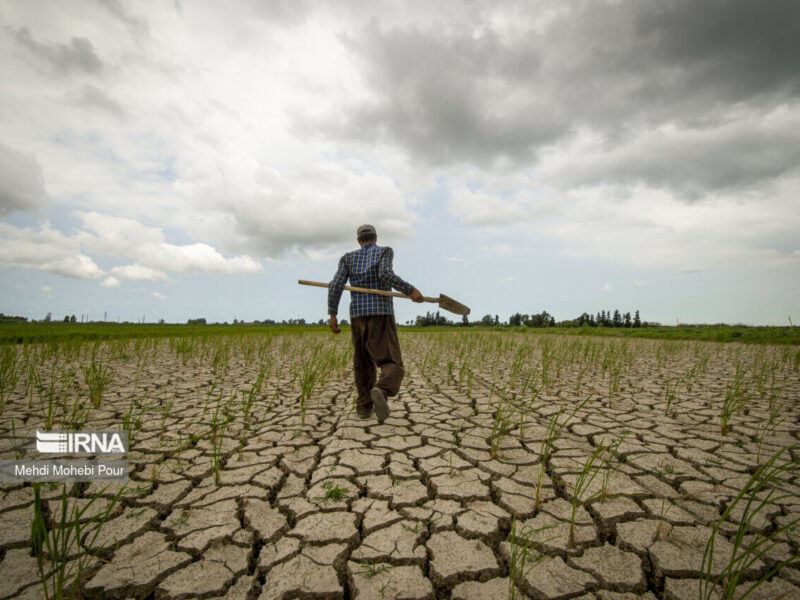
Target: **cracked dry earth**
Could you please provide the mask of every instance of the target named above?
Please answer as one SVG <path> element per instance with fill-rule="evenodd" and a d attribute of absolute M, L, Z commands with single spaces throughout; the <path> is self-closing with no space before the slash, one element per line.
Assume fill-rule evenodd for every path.
<path fill-rule="evenodd" d="M 80 582 L 80 595 L 90 598 L 216 598 L 273 600 L 294 598 L 429 599 L 491 600 L 510 597 L 511 521 L 531 532 L 544 558 L 517 576 L 516 598 L 546 599 L 697 598 L 704 548 L 712 526 L 764 456 L 797 444 L 800 377 L 791 352 L 779 348 L 488 333 L 400 334 L 408 373 L 400 394 L 390 402 L 391 414 L 384 424 L 355 417 L 349 366 L 335 366 L 314 389 L 303 423 L 299 409 L 300 379 L 291 373 L 315 344 L 347 358 L 348 341 L 317 333 L 269 340 L 260 359 L 234 349 L 224 369 L 206 353 L 185 359 L 166 341 L 154 342 L 151 359 L 141 361 L 124 353 L 109 359 L 114 371 L 100 408 L 91 410 L 86 429 L 118 428 L 131 403 L 142 413 L 130 446 L 131 481 L 89 548 L 95 555 Z M 1 484 L 0 598 L 40 598 L 41 590 L 28 539 L 32 512 L 32 488 L 19 484 Z M 721 436 L 719 409 L 737 364 L 774 365 L 772 401 L 781 403 L 783 421 L 759 438 L 770 400 L 753 379 L 750 404 L 731 420 L 731 432 Z M 603 498 L 593 494 L 604 474 L 593 481 L 576 513 L 573 545 L 568 544 L 572 489 L 579 471 L 599 443 L 619 442 Z M 14 458 L 9 419 L 30 456 L 30 440 L 42 417 L 35 398 L 31 409 L 21 381 L 3 413 L 2 458 Z M 490 443 L 501 398 L 520 398 L 520 375 L 546 383 L 534 401 L 512 413 L 493 458 Z M 547 423 L 562 408 L 562 421 L 586 396 L 591 398 L 557 437 L 546 465 L 538 510 L 534 499 Z M 800 480 L 785 481 L 789 493 L 752 527 L 766 530 L 800 514 Z M 800 565 L 793 563 L 749 598 L 800 598 Z M 221 438 L 219 481 L 215 481 L 209 423 L 218 404 L 230 419 Z M 713 570 L 718 571 L 732 551 L 730 540 L 742 513 L 734 512 L 721 528 Z M 266 360 L 269 366 L 247 426 L 238 402 Z M 787 534 L 756 566 L 761 569 L 798 552 L 798 537 Z M 69 493 L 85 500 L 98 493 L 109 499 L 118 489 L 94 484 L 70 484 Z M 689 385 L 681 384 L 665 417 L 665 388 L 699 363 Z M 627 357 L 617 378 L 601 364 L 608 355 Z M 52 511 L 61 489 L 42 489 Z M 86 519 L 106 508 L 99 500 Z"/>

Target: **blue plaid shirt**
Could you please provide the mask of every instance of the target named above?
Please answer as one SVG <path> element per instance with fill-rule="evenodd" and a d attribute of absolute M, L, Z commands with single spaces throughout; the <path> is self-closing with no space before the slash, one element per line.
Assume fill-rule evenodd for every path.
<path fill-rule="evenodd" d="M 389 247 L 379 247 L 374 241 L 365 244 L 358 250 L 345 254 L 339 261 L 337 272 L 329 285 L 328 302 L 328 315 L 337 315 L 339 302 L 348 278 L 352 286 L 390 291 L 392 287 L 407 295 L 413 291 L 414 287 L 396 275 L 392 270 L 393 250 Z M 350 319 L 359 317 L 394 314 L 392 297 L 355 292 L 351 292 Z"/>

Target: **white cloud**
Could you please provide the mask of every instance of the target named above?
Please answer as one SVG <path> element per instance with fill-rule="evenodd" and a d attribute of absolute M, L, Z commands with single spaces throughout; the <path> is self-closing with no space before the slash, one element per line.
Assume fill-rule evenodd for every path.
<path fill-rule="evenodd" d="M 246 255 L 229 258 L 224 257 L 215 249 L 206 243 L 198 243 L 185 245 L 163 244 L 143 247 L 140 254 L 140 260 L 146 265 L 158 270 L 177 273 L 201 272 L 227 274 L 242 273 L 257 273 L 263 270 L 258 262 Z"/>
<path fill-rule="evenodd" d="M 110 270 L 113 274 L 124 279 L 133 280 L 141 280 L 160 281 L 165 282 L 169 280 L 166 274 L 160 271 L 135 263 L 134 264 L 122 266 L 115 266 Z"/>
<path fill-rule="evenodd" d="M 86 279 L 94 279 L 102 276 L 103 272 L 90 257 L 82 253 L 77 239 L 68 237 L 53 229 L 47 222 L 37 231 L 31 228 L 18 228 L 5 223 L 0 223 L 0 267 L 19 267 L 55 273 L 70 277 Z"/>
<path fill-rule="evenodd" d="M 635 286 L 640 287 L 645 287 L 649 285 L 649 282 L 645 280 L 634 280 L 633 282 Z"/>
<path fill-rule="evenodd" d="M 112 272 L 126 279 L 166 280 L 165 272 L 178 273 L 205 272 L 226 274 L 239 273 L 257 273 L 263 270 L 258 262 L 246 255 L 226 258 L 210 245 L 203 243 L 178 245 L 165 242 L 165 233 L 160 228 L 147 226 L 134 219 L 104 215 L 94 212 L 84 212 L 79 215 L 92 234 L 84 234 L 81 238 L 84 247 L 98 253 L 132 259 L 137 262 L 133 265 L 113 268 Z"/>
<path fill-rule="evenodd" d="M 609 292 L 613 290 L 612 286 L 610 284 L 606 283 L 601 287 L 601 291 L 604 292 Z"/>
<path fill-rule="evenodd" d="M 113 276 L 109 276 L 101 282 L 101 286 L 109 288 L 114 288 L 120 286 L 120 280 Z"/>
<path fill-rule="evenodd" d="M 508 277 L 503 277 L 498 280 L 501 282 L 512 282 L 517 280 L 512 276 L 506 276 Z"/>
<path fill-rule="evenodd" d="M 162 301 L 167 299 L 167 296 L 157 291 L 153 291 L 155 292 L 152 292 L 152 296 L 159 300 L 163 300 Z"/>
<path fill-rule="evenodd" d="M 461 223 L 468 225 L 499 225 L 506 224 L 525 217 L 526 211 L 515 202 L 504 200 L 497 196 L 486 193 L 480 190 L 474 191 L 462 186 L 451 193 L 448 207 L 451 214 L 458 217 Z"/>
<path fill-rule="evenodd" d="M 42 286 L 41 288 L 40 286 L 40 291 L 47 293 L 54 291 L 52 290 L 54 289 L 50 286 Z"/>
<path fill-rule="evenodd" d="M 82 239 L 82 245 L 88 251 L 111 256 L 131 258 L 136 256 L 142 247 L 157 246 L 165 241 L 164 232 L 159 228 L 149 227 L 132 218 L 110 216 L 93 211 L 78 213 L 85 229 L 94 235 L 85 235 Z"/>

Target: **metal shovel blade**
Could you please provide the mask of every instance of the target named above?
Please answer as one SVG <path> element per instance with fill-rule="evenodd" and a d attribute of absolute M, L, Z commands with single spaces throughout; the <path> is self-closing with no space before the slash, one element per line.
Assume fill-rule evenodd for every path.
<path fill-rule="evenodd" d="M 439 307 L 455 314 L 466 315 L 470 314 L 470 308 L 443 294 L 440 294 L 439 299 Z"/>

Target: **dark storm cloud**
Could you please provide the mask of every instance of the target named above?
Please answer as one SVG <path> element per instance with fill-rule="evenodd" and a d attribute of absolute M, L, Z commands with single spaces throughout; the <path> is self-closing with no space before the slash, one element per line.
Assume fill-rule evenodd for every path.
<path fill-rule="evenodd" d="M 67 45 L 58 43 L 50 44 L 42 43 L 34 39 L 27 28 L 21 28 L 14 33 L 14 38 L 19 45 L 28 51 L 46 66 L 59 73 L 82 72 L 90 74 L 99 74 L 103 68 L 103 64 L 96 54 L 91 41 L 84 37 L 72 37 Z"/>
<path fill-rule="evenodd" d="M 607 151 L 581 156 L 579 169 L 567 168 L 555 177 L 570 185 L 593 185 L 599 183 L 622 184 L 644 184 L 654 187 L 671 189 L 687 200 L 697 200 L 707 191 L 745 190 L 800 171 L 800 140 L 792 128 L 769 127 L 756 124 L 733 125 L 717 131 L 686 131 L 659 133 Z"/>
<path fill-rule="evenodd" d="M 94 86 L 89 85 L 85 85 L 76 96 L 70 98 L 69 103 L 74 106 L 85 109 L 92 110 L 96 109 L 116 117 L 120 118 L 125 116 L 125 110 L 122 105 L 103 90 Z"/>
<path fill-rule="evenodd" d="M 800 43 L 800 4 L 794 0 L 778 0 L 766 2 L 753 2 L 749 0 L 715 0 L 699 3 L 692 0 L 655 2 L 634 19 L 637 37 L 643 39 L 651 49 L 653 63 L 660 63 L 665 69 L 675 65 L 686 66 L 683 81 L 687 89 L 709 89 L 721 100 L 736 102 L 767 94 L 796 96 L 800 90 Z"/>
<path fill-rule="evenodd" d="M 475 40 L 468 30 L 452 35 L 413 28 L 383 31 L 373 21 L 360 38 L 345 38 L 346 44 L 364 59 L 364 77 L 377 94 L 377 100 L 352 105 L 330 129 L 334 134 L 402 145 L 415 155 L 437 163 L 466 160 L 476 163 L 486 163 L 501 157 L 529 158 L 533 151 L 565 134 L 570 124 L 552 102 L 541 102 L 527 83 L 538 78 L 539 58 L 535 48 L 507 43 L 490 30 Z"/>
<path fill-rule="evenodd" d="M 0 143 L 0 215 L 6 215 L 14 211 L 29 212 L 36 210 L 47 201 L 44 185 L 42 169 L 35 157 L 26 155 Z"/>
<path fill-rule="evenodd" d="M 371 99 L 355 98 L 324 118 L 296 114 L 295 124 L 299 130 L 338 138 L 400 146 L 410 156 L 436 166 L 465 162 L 488 169 L 500 158 L 528 167 L 545 147 L 570 139 L 575 131 L 588 131 L 606 142 L 610 152 L 666 125 L 699 132 L 713 131 L 740 119 L 757 120 L 777 107 L 796 105 L 800 96 L 800 2 L 780 0 L 774 2 L 665 0 L 653 1 L 628 0 L 620 2 L 577 2 L 556 4 L 558 12 L 543 26 L 537 23 L 538 5 L 471 4 L 466 18 L 442 22 L 429 18 L 402 25 L 383 24 L 379 18 L 341 37 L 358 61 Z M 703 156 L 704 172 L 690 173 L 690 186 L 699 190 L 750 183 L 779 175 L 788 169 L 780 149 L 789 149 L 793 161 L 798 147 L 785 135 L 772 151 L 756 127 L 738 140 L 745 147 L 755 147 L 755 156 L 734 155 L 738 169 L 731 169 L 724 147 L 714 156 Z M 668 187 L 681 183 L 667 172 L 648 167 L 639 173 L 616 171 L 623 180 L 637 179 Z M 663 146 L 659 160 L 680 160 L 685 148 L 675 144 Z M 493 26 L 495 15 L 516 23 L 508 32 Z"/>

